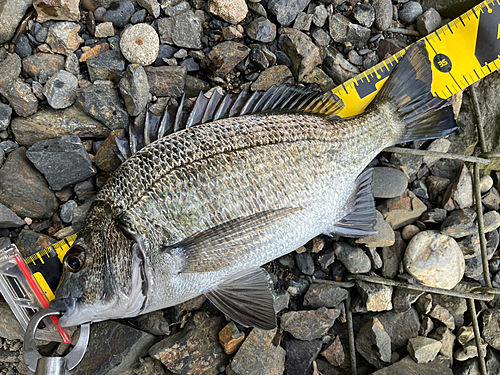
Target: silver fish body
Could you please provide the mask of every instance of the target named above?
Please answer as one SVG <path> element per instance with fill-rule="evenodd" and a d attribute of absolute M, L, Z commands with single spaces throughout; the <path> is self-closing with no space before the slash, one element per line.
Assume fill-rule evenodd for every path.
<path fill-rule="evenodd" d="M 252 270 L 294 250 L 319 234 L 344 233 L 369 234 L 373 218 L 373 198 L 366 199 L 371 172 L 361 174 L 369 162 L 384 148 L 412 137 L 408 133 L 409 126 L 396 100 L 390 97 L 394 90 L 389 89 L 382 99 L 366 112 L 353 118 L 333 120 L 313 113 L 261 113 L 223 119 L 189 128 L 158 140 L 138 152 L 119 167 L 98 194 L 75 245 L 66 256 L 67 271 L 57 293 L 58 306 L 64 305 L 65 314 L 61 318 L 61 324 L 66 326 L 107 319 L 132 316 L 172 306 L 204 293 L 220 308 L 241 323 L 271 328 L 273 323 L 264 323 L 268 316 L 256 321 L 239 316 L 247 314 L 227 300 L 232 296 L 245 305 L 245 299 L 253 298 L 251 292 L 240 299 L 234 285 L 251 288 L 261 273 Z M 436 101 L 437 112 L 446 110 L 446 122 L 432 138 L 450 131 L 448 106 Z M 356 209 L 356 204 L 369 213 L 359 213 L 343 227 L 339 224 Z M 419 50 L 411 65 L 418 72 Z M 270 301 L 262 296 L 262 306 Z M 428 117 L 417 117 L 421 124 Z M 258 293 L 255 304 L 261 304 Z"/>

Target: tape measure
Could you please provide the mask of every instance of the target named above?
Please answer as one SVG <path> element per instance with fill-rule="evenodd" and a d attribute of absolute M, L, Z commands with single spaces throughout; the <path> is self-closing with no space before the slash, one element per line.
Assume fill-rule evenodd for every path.
<path fill-rule="evenodd" d="M 439 29 L 419 40 L 425 42 L 432 70 L 433 79 L 431 89 L 433 95 L 445 99 L 464 89 L 500 68 L 500 0 L 486 0 Z M 398 62 L 404 55 L 407 50 L 402 50 L 389 58 L 335 88 L 331 92 L 342 99 L 345 106 L 339 114 L 340 117 L 349 117 L 362 113 L 375 96 Z"/>

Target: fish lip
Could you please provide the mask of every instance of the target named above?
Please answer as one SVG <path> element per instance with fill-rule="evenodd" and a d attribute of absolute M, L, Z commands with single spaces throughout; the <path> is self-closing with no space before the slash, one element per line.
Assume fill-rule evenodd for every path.
<path fill-rule="evenodd" d="M 63 298 L 59 299 L 56 299 L 50 302 L 49 307 L 54 309 L 64 314 L 59 317 L 59 325 L 62 327 L 67 327 L 75 324 L 68 324 L 67 321 L 76 316 L 75 312 L 77 311 L 76 302 L 75 298 Z"/>

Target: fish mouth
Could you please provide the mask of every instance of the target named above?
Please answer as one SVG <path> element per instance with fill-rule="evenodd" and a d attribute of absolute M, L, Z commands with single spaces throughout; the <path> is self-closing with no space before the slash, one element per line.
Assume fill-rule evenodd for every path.
<path fill-rule="evenodd" d="M 84 323 L 87 321 L 74 321 L 77 316 L 76 311 L 77 313 L 76 300 L 73 298 L 64 298 L 60 299 L 57 299 L 50 302 L 49 307 L 54 309 L 64 314 L 59 317 L 59 325 L 62 327 L 66 327 L 79 325 Z"/>

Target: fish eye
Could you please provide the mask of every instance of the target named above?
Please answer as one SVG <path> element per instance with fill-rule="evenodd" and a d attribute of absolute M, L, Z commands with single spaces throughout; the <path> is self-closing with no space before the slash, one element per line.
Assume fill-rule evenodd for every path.
<path fill-rule="evenodd" d="M 77 245 L 70 249 L 67 253 L 64 258 L 64 266 L 72 272 L 77 272 L 81 269 L 85 262 L 85 250 L 81 246 Z"/>

